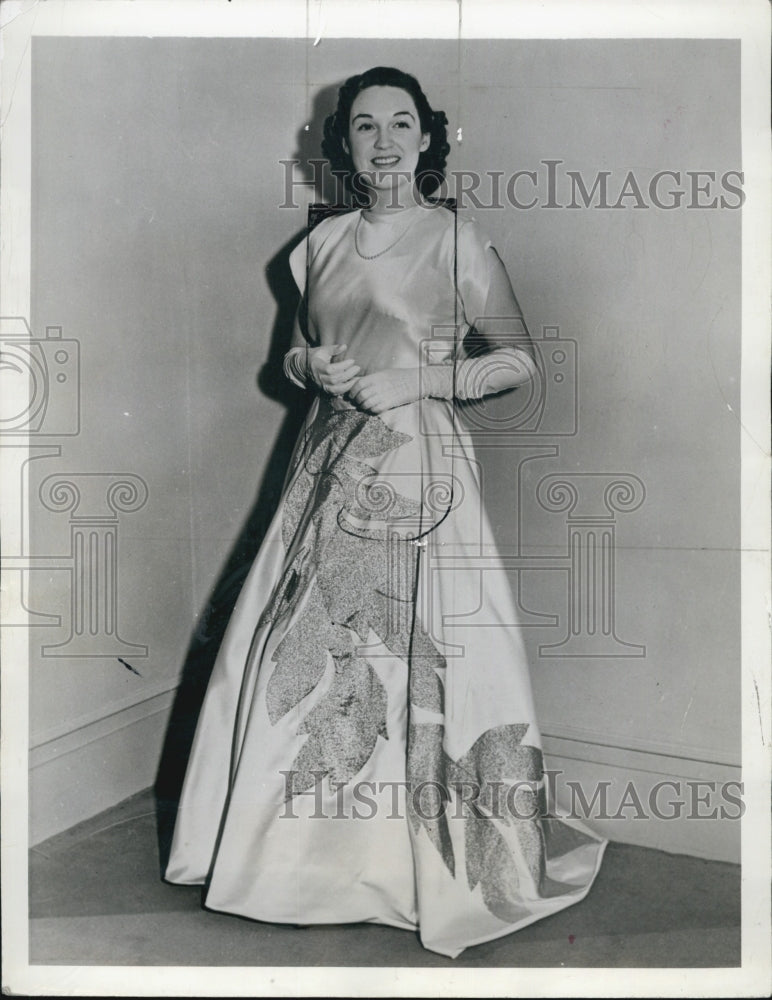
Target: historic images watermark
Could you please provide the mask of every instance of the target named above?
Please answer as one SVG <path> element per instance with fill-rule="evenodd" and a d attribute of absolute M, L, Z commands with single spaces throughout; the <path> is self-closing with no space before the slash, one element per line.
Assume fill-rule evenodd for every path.
<path fill-rule="evenodd" d="M 463 209 L 488 210 L 511 208 L 524 211 L 535 209 L 637 209 L 673 210 L 738 209 L 745 203 L 744 172 L 735 169 L 727 170 L 669 168 L 651 172 L 598 169 L 593 172 L 571 169 L 563 160 L 544 158 L 534 167 L 512 170 L 452 170 L 437 176 L 438 183 Z M 313 158 L 303 162 L 298 159 L 280 159 L 284 197 L 278 208 L 295 210 L 301 206 L 295 200 L 296 188 L 329 192 L 335 205 L 346 202 L 346 174 L 332 170 L 327 159 Z M 365 196 L 374 174 L 393 179 L 392 208 L 399 208 L 399 178 L 412 176 L 399 171 L 358 173 L 350 177 L 354 195 Z"/>
<path fill-rule="evenodd" d="M 302 795 L 313 807 L 313 812 L 304 809 L 303 818 L 323 820 L 346 819 L 371 820 L 377 817 L 400 820 L 413 813 L 423 820 L 479 818 L 503 821 L 549 819 L 588 821 L 609 820 L 640 821 L 663 820 L 740 820 L 745 812 L 743 782 L 734 780 L 720 782 L 701 779 L 662 779 L 643 791 L 631 779 L 620 788 L 610 780 L 598 780 L 590 786 L 577 780 L 562 780 L 563 770 L 544 769 L 542 781 L 522 780 L 514 782 L 462 780 L 443 782 L 435 780 L 409 781 L 337 781 L 323 771 L 308 772 L 316 780 L 313 788 L 303 792 L 294 792 L 296 770 L 281 771 L 286 792 L 281 819 L 299 819 L 298 800 Z"/>

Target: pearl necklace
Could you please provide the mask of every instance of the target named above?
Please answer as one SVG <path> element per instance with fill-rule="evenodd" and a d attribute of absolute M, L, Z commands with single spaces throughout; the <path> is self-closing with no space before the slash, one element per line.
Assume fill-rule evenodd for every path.
<path fill-rule="evenodd" d="M 383 255 L 393 248 L 406 234 L 411 227 L 410 222 L 394 241 L 384 249 L 374 254 L 365 254 L 360 250 L 358 238 L 359 230 L 364 215 L 360 212 L 359 218 L 356 225 L 354 233 L 354 243 L 356 252 L 363 260 L 373 260 Z"/>

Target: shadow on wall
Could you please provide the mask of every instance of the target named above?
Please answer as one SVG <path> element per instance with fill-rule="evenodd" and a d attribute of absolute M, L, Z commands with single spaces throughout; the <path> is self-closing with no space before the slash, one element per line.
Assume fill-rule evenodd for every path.
<path fill-rule="evenodd" d="M 158 838 L 161 869 L 166 870 L 177 807 L 198 719 L 209 680 L 225 631 L 243 584 L 278 506 L 291 454 L 309 405 L 309 397 L 284 378 L 282 362 L 289 345 L 299 298 L 289 267 L 289 253 L 307 236 L 305 229 L 285 244 L 268 263 L 265 269 L 266 280 L 277 306 L 266 361 L 257 374 L 257 387 L 265 396 L 282 404 L 286 412 L 265 469 L 254 505 L 228 557 L 223 570 L 213 587 L 188 645 L 181 677 L 167 727 L 155 784 Z M 299 128 L 296 139 L 297 150 L 292 158 L 299 161 L 294 179 L 307 185 L 308 201 L 336 201 L 336 189 L 328 169 L 323 171 L 313 161 L 319 161 L 324 119 L 336 102 L 338 87 L 328 87 L 316 98 L 311 124 Z"/>
<path fill-rule="evenodd" d="M 296 151 L 291 158 L 298 161 L 296 168 L 295 180 L 307 184 L 314 194 L 311 200 L 331 204 L 342 204 L 345 199 L 342 183 L 333 176 L 328 162 L 322 156 L 321 152 L 325 119 L 337 105 L 338 86 L 328 86 L 320 91 L 315 99 L 309 122 L 298 130 L 296 137 Z"/>

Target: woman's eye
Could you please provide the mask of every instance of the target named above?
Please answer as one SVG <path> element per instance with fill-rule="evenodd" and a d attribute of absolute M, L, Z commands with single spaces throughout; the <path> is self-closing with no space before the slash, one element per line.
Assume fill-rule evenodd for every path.
<path fill-rule="evenodd" d="M 398 128 L 408 128 L 410 127 L 410 123 L 405 121 L 399 121 L 395 123 L 395 127 Z"/>

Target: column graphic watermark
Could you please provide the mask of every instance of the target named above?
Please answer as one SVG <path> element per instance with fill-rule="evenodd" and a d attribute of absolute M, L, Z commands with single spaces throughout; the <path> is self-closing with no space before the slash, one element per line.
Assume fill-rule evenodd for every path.
<path fill-rule="evenodd" d="M 133 474 L 86 473 L 82 474 L 54 474 L 43 481 L 38 492 L 43 506 L 52 513 L 69 513 L 70 551 L 60 561 L 70 572 L 71 612 L 68 638 L 62 642 L 42 646 L 42 656 L 106 657 L 122 655 L 147 656 L 148 646 L 125 641 L 119 633 L 118 583 L 119 515 L 140 510 L 147 501 L 148 491 L 144 480 Z"/>

